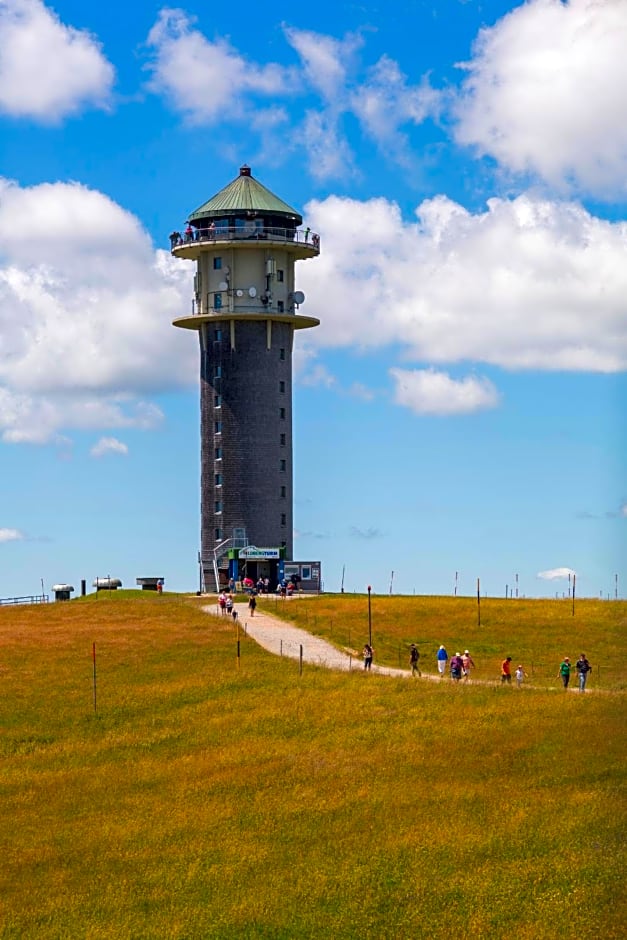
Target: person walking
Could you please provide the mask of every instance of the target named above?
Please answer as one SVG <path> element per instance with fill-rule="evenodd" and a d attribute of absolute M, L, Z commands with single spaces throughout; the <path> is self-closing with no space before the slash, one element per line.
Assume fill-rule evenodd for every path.
<path fill-rule="evenodd" d="M 250 616 L 253 617 L 254 615 L 257 604 L 256 596 L 254 592 L 250 596 L 248 605 L 250 612 Z"/>
<path fill-rule="evenodd" d="M 448 663 L 448 655 L 446 650 L 444 646 L 440 645 L 436 655 L 436 659 L 437 663 L 438 671 L 441 677 L 445 675 L 447 663 Z"/>
<path fill-rule="evenodd" d="M 503 660 L 501 668 L 501 683 L 511 684 L 511 665 L 512 657 L 508 656 Z"/>
<path fill-rule="evenodd" d="M 366 643 L 363 648 L 364 670 L 368 671 L 371 669 L 373 658 L 374 651 L 372 647 L 369 643 Z"/>
<path fill-rule="evenodd" d="M 231 594 L 228 594 L 226 600 L 226 608 L 227 614 L 231 614 L 233 609 L 234 603 L 233 598 Z"/>
<path fill-rule="evenodd" d="M 588 674 L 591 672 L 592 668 L 584 653 L 581 653 L 579 658 L 576 663 L 576 667 L 580 692 L 584 692 L 585 690 Z"/>
<path fill-rule="evenodd" d="M 450 674 L 452 679 L 457 682 L 462 678 L 463 663 L 461 655 L 458 651 L 450 660 Z"/>
<path fill-rule="evenodd" d="M 522 664 L 519 664 L 516 669 L 515 672 L 516 683 L 518 688 L 522 687 L 523 680 L 528 676 L 523 667 Z"/>
<path fill-rule="evenodd" d="M 565 657 L 560 665 L 558 673 L 558 678 L 561 678 L 564 689 L 568 688 L 570 678 L 571 668 L 569 657 Z"/>
<path fill-rule="evenodd" d="M 475 668 L 475 664 L 468 650 L 466 650 L 462 656 L 462 671 L 465 682 L 470 678 L 470 673 L 472 668 Z"/>
<path fill-rule="evenodd" d="M 421 678 L 421 673 L 419 665 L 420 654 L 416 646 L 413 642 L 410 647 L 410 664 L 412 677 L 417 674 Z"/>

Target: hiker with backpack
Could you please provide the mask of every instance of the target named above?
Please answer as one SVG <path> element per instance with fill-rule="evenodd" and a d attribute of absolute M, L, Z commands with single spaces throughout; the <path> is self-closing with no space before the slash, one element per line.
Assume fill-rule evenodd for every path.
<path fill-rule="evenodd" d="M 417 674 L 421 678 L 421 672 L 419 666 L 420 653 L 417 648 L 415 643 L 412 643 L 410 647 L 410 664 L 412 677 Z"/>

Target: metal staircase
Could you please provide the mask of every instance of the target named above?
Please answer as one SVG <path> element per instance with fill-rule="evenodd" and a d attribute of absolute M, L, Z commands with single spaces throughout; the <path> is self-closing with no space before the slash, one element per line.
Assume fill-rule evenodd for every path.
<path fill-rule="evenodd" d="M 230 549 L 237 548 L 244 548 L 249 543 L 245 536 L 227 538 L 219 543 L 213 550 L 210 559 L 201 558 L 202 587 L 203 593 L 209 593 L 209 587 L 207 575 L 208 571 L 212 571 L 216 594 L 220 592 L 220 578 L 219 574 L 220 562 L 226 555 Z"/>

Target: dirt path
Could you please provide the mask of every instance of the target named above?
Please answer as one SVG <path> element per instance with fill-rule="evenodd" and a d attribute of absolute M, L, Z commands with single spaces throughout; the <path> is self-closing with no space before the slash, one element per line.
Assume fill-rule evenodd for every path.
<path fill-rule="evenodd" d="M 303 662 L 341 671 L 363 670 L 363 662 L 361 657 L 353 656 L 338 649 L 328 642 L 265 612 L 261 603 L 257 607 L 253 618 L 246 609 L 247 616 L 243 616 L 242 605 L 238 605 L 240 628 L 266 650 L 275 654 L 299 660 L 302 645 Z M 371 671 L 375 673 L 406 678 L 410 676 L 410 671 L 391 667 L 379 666 L 373 662 Z M 216 603 L 202 608 L 208 613 L 221 616 L 220 609 Z"/>
<path fill-rule="evenodd" d="M 262 600 L 251 617 L 247 607 L 237 604 L 240 629 L 255 640 L 259 645 L 273 654 L 299 660 L 302 645 L 303 662 L 341 671 L 364 671 L 361 655 L 352 655 L 337 648 L 325 640 L 269 614 L 264 611 Z M 411 678 L 411 670 L 378 665 L 374 662 L 371 668 L 372 673 L 400 678 Z M 500 686 L 500 681 L 470 679 L 465 682 L 459 682 L 460 687 L 475 685 Z M 216 599 L 214 603 L 204 606 L 203 610 L 211 615 L 222 616 Z M 423 673 L 421 677 L 430 681 L 443 682 L 439 674 Z M 613 694 L 607 690 L 594 689 L 586 689 L 586 695 L 591 692 Z M 546 690 L 525 681 L 525 688 Z M 568 689 L 568 692 L 580 692 L 576 686 Z M 552 691 L 562 691 L 561 686 Z"/>

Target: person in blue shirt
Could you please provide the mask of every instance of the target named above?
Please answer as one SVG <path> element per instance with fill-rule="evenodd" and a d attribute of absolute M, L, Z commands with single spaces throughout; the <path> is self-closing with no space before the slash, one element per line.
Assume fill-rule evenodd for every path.
<path fill-rule="evenodd" d="M 442 644 L 438 650 L 436 656 L 438 671 L 440 676 L 444 676 L 446 672 L 446 668 L 449 658 L 445 648 Z"/>

